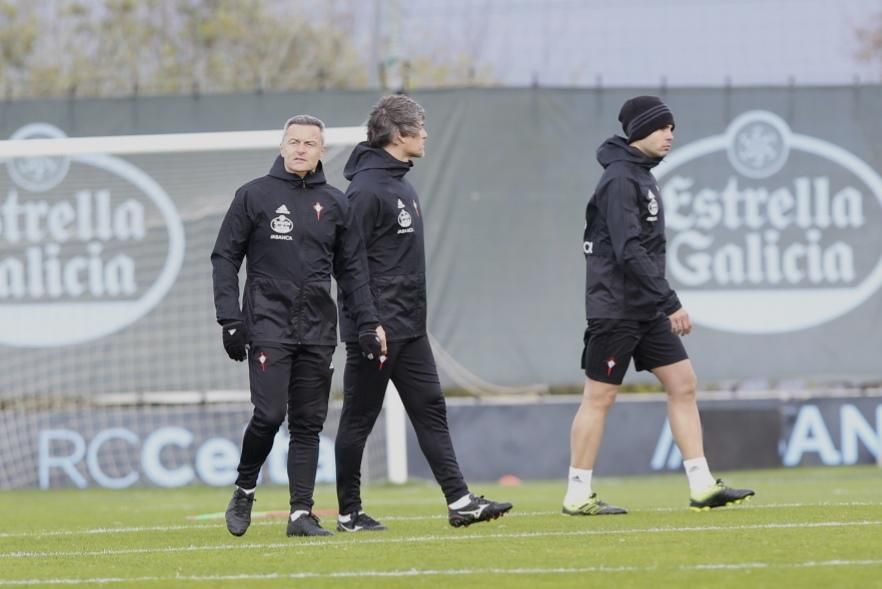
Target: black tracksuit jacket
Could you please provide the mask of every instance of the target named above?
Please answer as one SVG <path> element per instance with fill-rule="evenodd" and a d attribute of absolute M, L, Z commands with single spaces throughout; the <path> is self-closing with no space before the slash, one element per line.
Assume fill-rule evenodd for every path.
<path fill-rule="evenodd" d="M 583 249 L 586 259 L 587 270 L 585 303 L 587 319 L 604 318 L 643 320 L 653 319 L 659 312 L 669 315 L 682 306 L 665 278 L 666 248 L 662 202 L 656 181 L 650 170 L 662 160 L 650 158 L 628 144 L 624 138 L 616 136 L 605 141 L 597 150 L 597 159 L 605 170 L 587 207 Z"/>
<path fill-rule="evenodd" d="M 278 156 L 269 174 L 239 187 L 223 221 L 211 256 L 216 313 L 219 324 L 244 320 L 252 344 L 317 345 L 336 345 L 337 309 L 331 294 L 331 275 L 337 279 L 341 294 L 348 302 L 359 328 L 372 330 L 378 323 L 368 284 L 366 259 L 358 228 L 353 223 L 352 212 L 343 192 L 327 184 L 320 162 L 315 171 L 302 178 L 285 170 L 283 159 Z M 242 262 L 247 256 L 247 272 L 242 307 L 240 311 L 238 273 Z"/>
<path fill-rule="evenodd" d="M 424 241 L 422 215 L 417 194 L 413 187 L 403 176 L 412 168 L 412 162 L 399 161 L 381 148 L 374 148 L 363 142 L 356 146 L 344 168 L 344 176 L 351 181 L 346 193 L 356 221 L 360 226 L 367 253 L 371 291 L 373 295 L 379 320 L 385 330 L 388 341 L 406 341 L 426 334 L 426 287 Z M 351 306 L 345 301 L 340 307 L 341 340 L 352 343 L 358 339 Z"/>

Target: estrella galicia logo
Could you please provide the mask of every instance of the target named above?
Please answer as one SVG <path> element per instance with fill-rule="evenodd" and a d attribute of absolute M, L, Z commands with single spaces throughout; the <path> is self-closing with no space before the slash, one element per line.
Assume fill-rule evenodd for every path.
<path fill-rule="evenodd" d="M 735 118 L 723 133 L 696 141 L 674 151 L 655 171 L 661 187 L 669 239 L 667 258 L 669 277 L 697 323 L 735 333 L 782 333 L 821 325 L 850 311 L 871 297 L 882 286 L 882 260 L 878 229 L 882 221 L 882 179 L 866 162 L 839 146 L 815 137 L 794 133 L 783 119 L 769 111 L 749 111 Z"/>
<path fill-rule="evenodd" d="M 293 222 L 288 218 L 283 215 L 280 215 L 272 219 L 271 224 L 271 228 L 274 232 L 282 234 L 286 234 L 290 233 L 293 229 Z"/>
<path fill-rule="evenodd" d="M 410 214 L 406 210 L 402 209 L 399 213 L 397 220 L 399 226 L 403 228 L 407 228 L 411 226 L 412 222 L 412 218 Z"/>
<path fill-rule="evenodd" d="M 11 158 L 4 162 L 9 177 L 5 185 L 0 179 L 0 325 L 0 344 L 21 347 L 49 347 L 80 343 L 99 338 L 131 324 L 157 305 L 173 285 L 183 260 L 185 241 L 182 222 L 169 196 L 155 180 L 127 161 L 106 155 L 88 154 L 83 155 Z M 60 138 L 66 135 L 51 125 L 37 123 L 20 128 L 11 139 Z"/>

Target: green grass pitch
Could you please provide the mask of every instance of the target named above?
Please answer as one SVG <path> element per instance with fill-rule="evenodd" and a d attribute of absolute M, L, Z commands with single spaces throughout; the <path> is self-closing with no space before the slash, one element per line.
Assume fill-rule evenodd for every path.
<path fill-rule="evenodd" d="M 594 486 L 604 500 L 630 508 L 628 516 L 564 517 L 559 512 L 565 481 L 531 482 L 515 487 L 473 484 L 473 491 L 516 504 L 512 513 L 502 519 L 461 529 L 450 528 L 441 494 L 433 483 L 367 487 L 364 492 L 366 511 L 390 526 L 387 532 L 344 534 L 319 539 L 287 538 L 282 517 L 256 518 L 245 537 L 229 536 L 220 517 L 192 517 L 223 511 L 232 489 L 194 487 L 179 489 L 20 491 L 0 493 L 0 587 L 47 586 L 191 588 L 292 587 L 479 587 L 483 588 L 548 587 L 733 587 L 882 587 L 882 469 L 871 466 L 739 472 L 724 477 L 735 486 L 754 487 L 758 497 L 743 505 L 698 513 L 687 510 L 687 487 L 683 474 L 625 478 L 598 478 Z M 259 487 L 255 511 L 274 512 L 287 510 L 287 488 Z M 317 490 L 317 510 L 327 528 L 334 528 L 334 489 L 324 485 Z"/>

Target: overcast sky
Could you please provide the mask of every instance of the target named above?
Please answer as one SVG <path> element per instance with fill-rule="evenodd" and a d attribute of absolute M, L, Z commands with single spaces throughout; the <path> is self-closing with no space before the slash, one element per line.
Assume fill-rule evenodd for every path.
<path fill-rule="evenodd" d="M 792 77 L 798 85 L 851 84 L 858 78 L 865 83 L 882 83 L 882 61 L 871 63 L 858 61 L 857 28 L 881 24 L 882 0 L 379 0 L 360 3 L 357 36 L 363 40 L 377 28 L 372 7 L 382 3 L 386 15 L 392 14 L 397 1 L 403 54 L 437 53 L 447 55 L 469 53 L 487 67 L 493 78 L 506 85 L 527 85 L 536 80 L 542 85 L 591 86 L 600 81 L 605 86 L 642 86 L 659 84 L 663 77 L 669 86 L 720 86 L 728 80 L 734 85 L 785 85 Z M 393 31 L 395 19 L 384 18 L 380 26 Z"/>

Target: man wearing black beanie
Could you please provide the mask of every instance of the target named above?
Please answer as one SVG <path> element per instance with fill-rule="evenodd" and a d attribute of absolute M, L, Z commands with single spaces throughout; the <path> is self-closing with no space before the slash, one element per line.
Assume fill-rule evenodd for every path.
<path fill-rule="evenodd" d="M 656 96 L 639 96 L 625 101 L 618 116 L 625 136 L 615 136 L 602 143 L 596 156 L 604 171 L 586 211 L 583 249 L 587 264 L 586 299 L 587 325 L 581 364 L 587 376 L 580 407 L 573 421 L 571 433 L 571 459 L 563 513 L 569 515 L 599 515 L 622 514 L 627 510 L 602 502 L 592 490 L 593 467 L 599 450 L 605 422 L 632 358 L 638 370 L 651 370 L 667 391 L 669 425 L 682 455 L 690 489 L 690 509 L 703 510 L 738 503 L 754 495 L 752 490 L 731 488 L 713 478 L 704 455 L 701 424 L 696 401 L 697 378 L 680 337 L 691 333 L 692 321 L 665 277 L 665 251 L 664 214 L 659 190 L 651 171 L 670 151 L 673 139 L 674 119 L 671 110 Z"/>
<path fill-rule="evenodd" d="M 669 126 L 672 132 L 675 126 L 672 111 L 656 96 L 639 96 L 626 101 L 621 108 L 618 119 L 622 126 L 629 144 L 643 139 L 656 131 Z"/>

